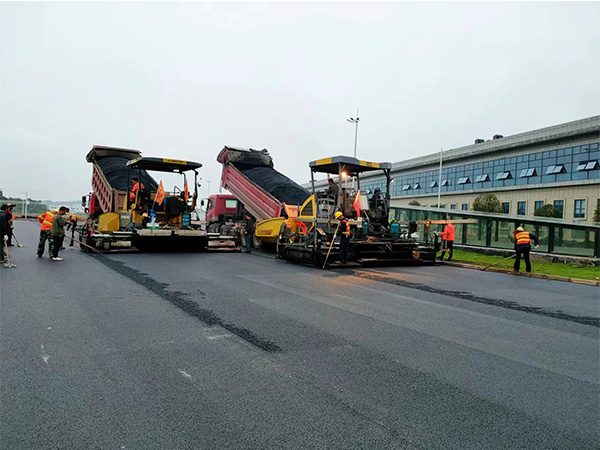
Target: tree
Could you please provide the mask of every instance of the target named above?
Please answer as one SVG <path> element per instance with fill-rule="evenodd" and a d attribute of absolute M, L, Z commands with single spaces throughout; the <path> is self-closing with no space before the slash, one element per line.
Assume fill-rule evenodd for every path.
<path fill-rule="evenodd" d="M 4 198 L 3 192 L 0 188 L 0 200 L 3 200 L 7 198 L 5 196 Z"/>
<path fill-rule="evenodd" d="M 476 211 L 485 212 L 503 212 L 502 204 L 495 194 L 490 193 L 482 194 L 475 198 L 472 204 L 472 210 Z"/>
<path fill-rule="evenodd" d="M 408 205 L 413 206 L 421 206 L 421 205 L 418 201 L 414 200 L 411 200 L 408 204 Z"/>
<path fill-rule="evenodd" d="M 599 202 L 596 207 L 594 212 L 593 219 L 591 219 L 595 222 L 600 222 L 600 202 Z"/>
<path fill-rule="evenodd" d="M 561 212 L 554 206 L 550 204 L 547 204 L 539 208 L 534 212 L 534 216 L 545 217 L 557 218 L 561 218 L 562 216 Z"/>

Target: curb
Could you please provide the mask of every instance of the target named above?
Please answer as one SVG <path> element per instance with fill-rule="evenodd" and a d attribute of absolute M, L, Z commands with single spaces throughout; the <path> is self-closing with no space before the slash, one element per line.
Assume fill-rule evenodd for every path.
<path fill-rule="evenodd" d="M 600 286 L 600 281 L 589 280 L 552 275 L 532 273 L 522 272 L 515 272 L 509 269 L 495 268 L 492 267 L 485 270 L 491 272 L 503 273 L 511 275 L 550 280 L 595 286 Z M 442 264 L 471 269 L 480 270 L 486 265 L 480 265 L 469 263 L 457 262 L 453 261 L 451 262 L 445 262 Z"/>

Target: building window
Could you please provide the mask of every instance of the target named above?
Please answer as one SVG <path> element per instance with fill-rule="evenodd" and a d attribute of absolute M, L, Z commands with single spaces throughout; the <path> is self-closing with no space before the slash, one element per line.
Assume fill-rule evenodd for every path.
<path fill-rule="evenodd" d="M 433 181 L 430 185 L 430 188 L 433 188 L 438 186 L 438 182 L 437 181 Z"/>
<path fill-rule="evenodd" d="M 546 171 L 546 175 L 557 174 L 562 173 L 566 173 L 566 169 L 565 169 L 564 165 L 561 164 L 557 165 L 550 165 Z"/>
<path fill-rule="evenodd" d="M 554 207 L 560 211 L 561 217 L 562 218 L 564 214 L 563 212 L 564 208 L 564 201 L 562 200 L 555 200 L 554 203 Z"/>
<path fill-rule="evenodd" d="M 522 201 L 521 201 L 517 203 L 517 215 L 525 215 L 526 213 L 526 202 Z"/>
<path fill-rule="evenodd" d="M 504 171 L 506 172 L 501 172 L 497 174 L 496 179 L 497 180 L 504 180 L 511 179 L 513 178 L 511 172 L 509 171 Z"/>
<path fill-rule="evenodd" d="M 544 201 L 535 201 L 534 208 L 534 212 L 538 210 L 539 209 L 544 206 Z"/>
<path fill-rule="evenodd" d="M 586 200 L 575 200 L 574 217 L 575 218 L 585 218 L 586 208 Z"/>
<path fill-rule="evenodd" d="M 468 210 L 468 204 L 462 204 L 461 209 L 464 210 Z"/>
<path fill-rule="evenodd" d="M 456 204 L 451 204 L 450 207 L 450 209 L 456 209 L 457 204 L 456 206 Z"/>
<path fill-rule="evenodd" d="M 414 189 L 421 189 L 421 185 L 420 183 L 416 183 L 414 186 Z"/>
<path fill-rule="evenodd" d="M 535 168 L 527 168 L 529 169 L 525 169 L 521 170 L 520 175 L 521 178 L 526 178 L 534 176 L 537 176 L 537 172 Z"/>
<path fill-rule="evenodd" d="M 579 171 L 583 171 L 596 170 L 598 167 L 598 161 L 596 160 L 594 161 L 582 161 L 578 163 L 577 170 Z"/>
<path fill-rule="evenodd" d="M 442 184 L 443 188 L 445 186 L 449 186 L 450 184 L 449 180 L 443 180 Z"/>
<path fill-rule="evenodd" d="M 407 184 L 403 186 L 402 190 L 404 191 L 411 190 L 411 185 L 409 184 Z"/>
<path fill-rule="evenodd" d="M 490 181 L 489 175 L 485 174 L 477 176 L 476 181 L 477 182 L 483 182 Z"/>
<path fill-rule="evenodd" d="M 508 202 L 504 202 L 503 201 L 502 206 L 503 213 L 508 214 L 509 214 L 510 208 L 510 203 Z"/>
<path fill-rule="evenodd" d="M 459 185 L 466 184 L 470 184 L 471 182 L 469 177 L 461 177 L 460 179 L 459 177 L 458 183 Z"/>

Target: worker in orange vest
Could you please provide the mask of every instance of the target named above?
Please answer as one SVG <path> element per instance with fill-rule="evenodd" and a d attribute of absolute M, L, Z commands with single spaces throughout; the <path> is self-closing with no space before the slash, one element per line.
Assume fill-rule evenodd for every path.
<path fill-rule="evenodd" d="M 446 260 L 451 261 L 453 256 L 453 246 L 455 239 L 455 228 L 451 223 L 447 223 L 441 235 L 444 242 L 444 244 L 440 254 L 439 259 L 442 260 L 445 252 L 449 252 L 448 259 Z"/>
<path fill-rule="evenodd" d="M 129 198 L 131 203 L 134 203 L 136 199 L 136 192 L 140 189 L 145 189 L 145 188 L 142 182 L 141 184 L 138 179 L 134 177 L 132 180 L 133 182 L 133 186 L 131 190 Z"/>
<path fill-rule="evenodd" d="M 526 272 L 531 272 L 530 254 L 531 248 L 532 239 L 536 247 L 538 246 L 538 238 L 531 233 L 524 231 L 523 227 L 518 227 L 514 233 L 515 243 L 516 259 L 514 265 L 514 271 L 517 272 L 520 270 L 520 261 L 522 256 L 525 261 Z"/>
<path fill-rule="evenodd" d="M 38 246 L 37 256 L 41 258 L 43 255 L 45 248 L 45 243 L 48 239 L 49 253 L 51 257 L 53 250 L 54 244 L 52 239 L 51 232 L 53 220 L 57 210 L 54 211 L 48 211 L 38 216 L 38 220 L 41 224 L 40 234 L 40 238 Z"/>

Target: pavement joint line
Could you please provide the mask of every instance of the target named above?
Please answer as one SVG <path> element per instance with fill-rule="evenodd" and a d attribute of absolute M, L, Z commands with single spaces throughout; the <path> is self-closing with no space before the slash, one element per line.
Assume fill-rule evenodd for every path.
<path fill-rule="evenodd" d="M 89 256 L 97 259 L 97 261 L 123 276 L 140 285 L 192 316 L 197 318 L 204 323 L 210 326 L 219 326 L 260 349 L 269 352 L 277 352 L 283 349 L 271 341 L 255 334 L 250 330 L 226 321 L 211 310 L 202 307 L 196 302 L 188 298 L 187 294 L 181 292 L 168 290 L 168 284 L 157 281 L 141 271 L 132 268 L 120 261 L 112 259 L 103 255 L 88 254 Z"/>
<path fill-rule="evenodd" d="M 521 305 L 515 302 L 478 296 L 467 292 L 455 291 L 440 289 L 420 283 L 406 281 L 405 279 L 392 277 L 379 274 L 358 269 L 352 269 L 352 275 L 361 278 L 400 286 L 443 295 L 456 297 L 461 299 L 523 312 L 535 314 L 592 326 L 600 328 L 600 318 L 573 315 L 565 313 L 559 310 L 557 311 L 531 306 Z"/>

